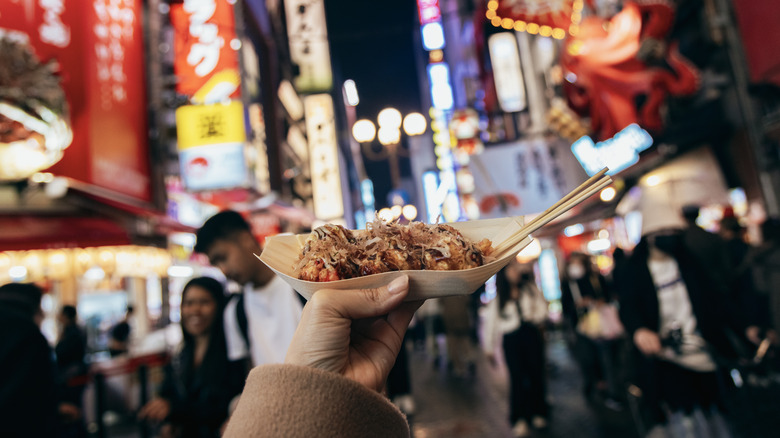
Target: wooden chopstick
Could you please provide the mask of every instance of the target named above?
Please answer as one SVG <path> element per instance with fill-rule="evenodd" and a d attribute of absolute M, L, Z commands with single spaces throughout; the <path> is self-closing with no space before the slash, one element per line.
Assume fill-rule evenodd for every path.
<path fill-rule="evenodd" d="M 577 205 L 589 198 L 605 187 L 611 184 L 612 180 L 609 176 L 605 176 L 602 180 L 599 180 L 597 184 L 571 198 L 548 214 L 544 216 L 544 218 L 531 224 L 522 230 L 528 234 L 531 234 L 566 212 Z"/>
<path fill-rule="evenodd" d="M 538 215 L 530 222 L 525 226 L 529 226 L 542 219 L 545 215 L 554 210 L 588 187 L 597 182 L 609 169 L 605 167 L 584 182 L 542 213 L 543 214 Z"/>
<path fill-rule="evenodd" d="M 572 208 L 590 197 L 605 187 L 612 183 L 611 176 L 605 175 L 608 169 L 604 168 L 558 201 L 552 206 L 536 217 L 532 221 L 525 225 L 514 235 L 497 246 L 494 250 L 495 254 L 500 254 L 516 245 L 531 234 L 552 221 Z"/>

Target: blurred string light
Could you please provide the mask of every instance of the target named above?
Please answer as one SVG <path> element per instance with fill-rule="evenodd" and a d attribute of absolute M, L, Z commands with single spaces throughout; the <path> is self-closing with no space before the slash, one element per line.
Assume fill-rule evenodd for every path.
<path fill-rule="evenodd" d="M 576 236 L 582 234 L 585 230 L 583 225 L 581 224 L 573 224 L 575 225 L 568 226 L 565 228 L 563 232 L 565 236 L 570 237 Z"/>
<path fill-rule="evenodd" d="M 94 281 L 102 281 L 105 277 L 105 271 L 101 267 L 97 266 L 93 266 L 86 271 L 83 276 L 85 280 Z"/>
<path fill-rule="evenodd" d="M 12 281 L 16 282 L 20 282 L 25 280 L 27 276 L 27 271 L 26 267 L 22 266 L 12 266 L 8 272 L 10 277 Z"/>
<path fill-rule="evenodd" d="M 45 172 L 39 172 L 34 174 L 30 178 L 32 182 L 37 183 L 49 183 L 53 181 L 55 176 L 51 173 Z"/>
<path fill-rule="evenodd" d="M 606 187 L 601 191 L 600 195 L 600 199 L 604 202 L 608 202 L 612 201 L 615 197 L 617 193 L 615 188 L 613 187 Z"/>
<path fill-rule="evenodd" d="M 174 277 L 187 278 L 192 277 L 194 273 L 194 269 L 190 266 L 178 265 L 172 265 L 167 269 L 167 273 L 169 277 Z"/>
<path fill-rule="evenodd" d="M 377 138 L 381 144 L 386 146 L 391 145 L 395 145 L 399 143 L 401 138 L 401 132 L 399 128 L 394 128 L 380 127 L 380 128 L 377 134 Z"/>
<path fill-rule="evenodd" d="M 645 181 L 647 186 L 649 187 L 653 187 L 659 185 L 661 182 L 661 177 L 658 175 L 651 175 L 647 177 Z"/>
<path fill-rule="evenodd" d="M 405 205 L 402 209 L 402 214 L 406 219 L 410 221 L 414 220 L 417 216 L 418 212 L 416 207 L 411 204 L 407 204 L 409 205 Z"/>
<path fill-rule="evenodd" d="M 357 106 L 360 100 L 358 94 L 355 82 L 351 79 L 347 79 L 344 83 L 343 87 L 344 95 L 348 104 L 351 106 Z"/>
<path fill-rule="evenodd" d="M 440 22 L 432 22 L 423 25 L 421 29 L 423 47 L 429 51 L 441 49 L 445 47 L 445 40 L 443 28 Z"/>
<path fill-rule="evenodd" d="M 390 208 L 382 208 L 377 212 L 377 216 L 381 219 L 387 222 L 394 221 L 402 217 L 409 221 L 413 221 L 417 217 L 418 213 L 417 207 L 411 204 L 405 205 L 395 205 Z"/>
<path fill-rule="evenodd" d="M 447 110 L 452 109 L 454 102 L 452 88 L 450 84 L 449 66 L 445 63 L 436 63 L 428 66 L 428 74 L 431 87 L 431 95 L 434 107 L 441 110 Z"/>
<path fill-rule="evenodd" d="M 380 128 L 394 128 L 399 129 L 402 123 L 402 117 L 401 112 L 394 108 L 385 108 L 378 113 L 377 120 Z"/>
<path fill-rule="evenodd" d="M 519 32 L 525 31 L 530 34 L 538 34 L 545 37 L 552 37 L 556 39 L 563 39 L 566 35 L 567 30 L 572 36 L 577 35 L 582 17 L 582 12 L 584 5 L 584 0 L 574 0 L 571 5 L 570 24 L 567 29 L 523 21 L 507 17 L 498 16 L 499 0 L 491 0 L 487 2 L 487 9 L 484 16 L 489 20 L 493 26 L 508 29 L 513 29 Z M 526 12 L 521 4 L 519 11 L 521 12 L 534 13 L 530 6 L 525 6 Z M 548 12 L 551 14 L 565 12 L 555 9 Z"/>
<path fill-rule="evenodd" d="M 387 222 L 391 222 L 394 218 L 393 214 L 389 208 L 383 208 L 379 210 L 377 214 L 379 218 Z"/>
<path fill-rule="evenodd" d="M 403 128 L 405 133 L 410 136 L 419 135 L 423 134 L 427 128 L 427 123 L 426 118 L 422 114 L 417 112 L 413 112 L 405 116 L 403 120 Z"/>
<path fill-rule="evenodd" d="M 376 128 L 373 122 L 369 120 L 365 119 L 361 119 L 356 122 L 353 126 L 352 131 L 353 136 L 358 142 L 363 143 L 372 142 L 376 135 Z"/>
<path fill-rule="evenodd" d="M 596 239 L 588 242 L 587 247 L 588 252 L 593 254 L 603 252 L 607 250 L 611 247 L 611 242 L 607 239 Z"/>

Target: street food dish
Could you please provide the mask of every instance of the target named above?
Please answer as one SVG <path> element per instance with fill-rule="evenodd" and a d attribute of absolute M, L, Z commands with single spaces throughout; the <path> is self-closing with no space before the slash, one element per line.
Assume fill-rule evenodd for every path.
<path fill-rule="evenodd" d="M 339 225 L 327 224 L 314 230 L 306 240 L 295 267 L 299 279 L 308 281 L 327 282 L 393 271 L 418 270 L 460 270 L 482 266 L 493 250 L 489 238 L 474 243 L 450 225 L 415 222 L 409 224 L 389 223 L 378 217 L 364 231 L 351 231 Z"/>

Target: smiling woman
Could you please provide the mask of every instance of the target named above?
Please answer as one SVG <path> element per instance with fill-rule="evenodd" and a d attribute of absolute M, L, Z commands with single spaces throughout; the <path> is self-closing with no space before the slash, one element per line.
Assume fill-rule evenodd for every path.
<path fill-rule="evenodd" d="M 165 378 L 158 397 L 146 404 L 139 413 L 140 418 L 158 424 L 163 428 L 181 432 L 178 436 L 215 437 L 219 435 L 219 429 L 227 418 L 229 403 L 243 388 L 244 364 L 228 362 L 222 320 L 223 311 L 226 298 L 221 284 L 216 280 L 206 277 L 197 277 L 188 282 L 183 291 L 181 308 L 183 340 L 181 351 L 166 370 Z"/>

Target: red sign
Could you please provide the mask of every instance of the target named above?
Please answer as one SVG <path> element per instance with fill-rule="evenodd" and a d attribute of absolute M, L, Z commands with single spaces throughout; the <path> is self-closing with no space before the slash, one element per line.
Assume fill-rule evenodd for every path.
<path fill-rule="evenodd" d="M 418 0 L 418 8 L 420 23 L 424 25 L 432 22 L 441 21 L 441 13 L 438 0 Z"/>
<path fill-rule="evenodd" d="M 198 95 L 201 104 L 212 93 L 219 93 L 219 97 L 211 100 L 217 101 L 224 97 L 237 98 L 239 89 L 237 49 L 230 47 L 236 40 L 233 7 L 225 0 L 204 0 L 198 1 L 186 0 L 182 3 L 170 5 L 171 20 L 175 29 L 174 42 L 174 68 L 179 80 L 177 87 L 177 92 L 191 97 Z"/>
<path fill-rule="evenodd" d="M 27 0 L 23 1 L 4 1 L 0 15 L 0 35 L 29 43 L 36 55 L 44 61 L 55 60 L 58 64 L 69 107 L 74 136 L 73 142 L 65 151 L 63 159 L 51 168 L 51 172 L 89 183 L 147 202 L 151 200 L 149 175 L 143 42 L 141 27 L 142 13 L 140 0 L 93 0 L 75 3 L 62 0 Z"/>
<path fill-rule="evenodd" d="M 777 19 L 780 15 L 780 3 L 776 0 L 754 0 L 750 1 L 737 1 L 733 2 L 737 20 L 741 34 L 752 82 L 761 83 L 772 83 L 780 87 L 780 29 L 777 25 Z"/>

